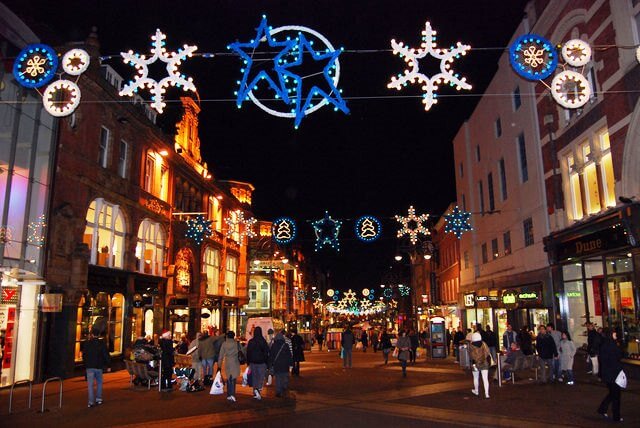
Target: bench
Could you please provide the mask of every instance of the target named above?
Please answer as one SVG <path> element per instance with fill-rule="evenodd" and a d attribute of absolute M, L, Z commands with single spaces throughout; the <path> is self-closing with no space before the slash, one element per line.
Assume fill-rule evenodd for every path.
<path fill-rule="evenodd" d="M 128 360 L 124 360 L 125 367 L 130 376 L 130 386 L 133 387 L 133 383 L 136 378 L 147 385 L 149 391 L 153 382 L 158 380 L 158 372 L 150 371 L 146 363 L 140 363 Z"/>
<path fill-rule="evenodd" d="M 511 378 L 511 382 L 515 384 L 515 373 L 521 373 L 525 371 L 534 370 L 536 382 L 538 378 L 538 359 L 537 355 L 525 355 L 516 359 L 515 364 L 510 368 Z M 506 358 L 505 354 L 499 357 L 500 361 L 500 365 L 499 370 L 503 370 L 504 361 Z"/>

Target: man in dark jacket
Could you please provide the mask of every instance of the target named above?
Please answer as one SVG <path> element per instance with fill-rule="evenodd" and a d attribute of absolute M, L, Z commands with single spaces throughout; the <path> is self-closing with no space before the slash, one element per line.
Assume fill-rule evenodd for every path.
<path fill-rule="evenodd" d="M 587 372 L 595 375 L 599 375 L 599 353 L 601 345 L 603 340 L 602 336 L 596 329 L 593 323 L 588 323 L 587 326 L 588 333 L 587 336 L 587 351 L 589 355 L 591 363 L 591 369 Z"/>
<path fill-rule="evenodd" d="M 598 408 L 597 412 L 608 419 L 607 410 L 611 403 L 614 422 L 622 422 L 620 415 L 621 387 L 616 383 L 617 377 L 623 369 L 621 361 L 623 353 L 617 345 L 617 333 L 613 330 L 608 328 L 604 330 L 599 346 L 600 370 L 601 380 L 607 384 L 609 392 Z"/>
<path fill-rule="evenodd" d="M 297 330 L 293 329 L 291 338 L 292 348 L 293 364 L 292 375 L 299 376 L 300 372 L 300 362 L 305 361 L 304 352 L 304 340 L 301 336 L 297 334 Z"/>
<path fill-rule="evenodd" d="M 251 375 L 251 386 L 253 387 L 254 395 L 253 399 L 262 400 L 261 392 L 265 378 L 267 366 L 269 359 L 270 350 L 268 345 L 262 334 L 262 328 L 258 326 L 254 328 L 253 338 L 248 341 L 247 348 L 247 361 L 249 365 Z"/>
<path fill-rule="evenodd" d="M 539 333 L 536 339 L 536 347 L 539 358 L 539 364 L 541 372 L 541 379 L 542 383 L 547 383 L 550 377 L 547 368 L 547 366 L 551 372 L 553 369 L 553 360 L 558 357 L 558 352 L 553 338 L 547 331 L 545 326 L 540 326 L 538 330 Z"/>
<path fill-rule="evenodd" d="M 174 361 L 174 346 L 173 341 L 171 338 L 171 332 L 164 329 L 159 342 L 160 343 L 161 355 L 161 391 L 172 391 L 172 381 Z"/>
<path fill-rule="evenodd" d="M 417 353 L 417 349 L 419 346 L 419 338 L 416 332 L 412 329 L 410 332 L 408 337 L 409 337 L 411 345 L 410 360 L 411 363 L 415 364 L 416 360 Z"/>
<path fill-rule="evenodd" d="M 381 335 L 380 340 L 380 348 L 382 349 L 384 360 L 384 365 L 388 364 L 388 359 L 389 353 L 391 353 L 393 347 L 391 341 L 389 334 L 388 334 L 386 329 L 384 329 Z"/>
<path fill-rule="evenodd" d="M 352 349 L 355 342 L 355 337 L 348 326 L 347 329 L 342 333 L 341 344 L 343 355 L 343 368 L 352 368 Z"/>
<path fill-rule="evenodd" d="M 459 362 L 459 347 L 464 340 L 465 340 L 465 336 L 460 325 L 458 327 L 454 335 L 453 340 L 454 353 L 456 360 L 456 362 Z"/>
<path fill-rule="evenodd" d="M 289 383 L 289 368 L 294 362 L 294 361 L 289 350 L 282 331 L 275 336 L 269 355 L 269 366 L 274 374 L 276 382 L 276 397 L 284 396 L 287 392 Z M 294 335 L 293 339 L 301 336 Z"/>
<path fill-rule="evenodd" d="M 88 340 L 82 344 L 82 354 L 86 370 L 86 376 L 88 384 L 88 408 L 103 404 L 102 394 L 103 390 L 103 370 L 109 362 L 110 358 L 108 350 L 104 341 L 99 338 L 99 331 L 92 329 Z M 94 381 L 96 385 L 96 391 L 94 391 Z"/>

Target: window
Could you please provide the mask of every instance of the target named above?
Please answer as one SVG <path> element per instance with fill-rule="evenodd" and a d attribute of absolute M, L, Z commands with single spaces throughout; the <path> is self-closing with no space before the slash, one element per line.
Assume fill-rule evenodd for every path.
<path fill-rule="evenodd" d="M 82 296 L 78 306 L 76 320 L 75 350 L 74 354 L 76 362 L 81 362 L 83 357 L 81 351 L 82 343 L 88 340 L 91 327 L 95 324 L 104 326 L 104 332 L 106 336 L 106 341 L 110 355 L 115 356 L 121 354 L 123 350 L 123 332 L 125 307 L 125 299 L 123 294 L 117 293 L 110 295 L 105 292 L 100 292 L 94 295 L 88 293 Z"/>
<path fill-rule="evenodd" d="M 506 173 L 505 163 L 504 158 L 501 158 L 499 162 L 500 185 L 500 186 L 502 201 L 506 200 L 508 196 L 507 186 Z"/>
<path fill-rule="evenodd" d="M 495 130 L 496 139 L 497 138 L 501 137 L 502 133 L 501 120 L 498 116 L 494 124 Z"/>
<path fill-rule="evenodd" d="M 101 127 L 100 135 L 99 148 L 99 155 L 98 162 L 101 167 L 106 168 L 108 165 L 108 161 L 110 132 L 106 127 Z"/>
<path fill-rule="evenodd" d="M 469 253 L 470 252 L 466 251 L 464 253 L 464 268 L 467 269 L 469 268 Z"/>
<path fill-rule="evenodd" d="M 238 258 L 231 256 L 227 256 L 226 261 L 226 265 L 225 284 L 226 288 L 225 293 L 228 296 L 235 296 L 236 294 L 237 281 L 238 269 Z"/>
<path fill-rule="evenodd" d="M 519 86 L 516 86 L 516 87 L 513 92 L 513 105 L 514 111 L 517 111 L 521 105 L 521 98 Z"/>
<path fill-rule="evenodd" d="M 464 163 L 460 162 L 459 167 L 459 173 L 461 178 L 464 177 L 463 164 Z"/>
<path fill-rule="evenodd" d="M 478 183 L 479 195 L 479 202 L 481 214 L 484 214 L 485 209 L 484 208 L 484 196 L 483 185 L 482 181 L 479 181 Z"/>
<path fill-rule="evenodd" d="M 206 277 L 207 277 L 206 294 L 218 294 L 218 290 L 220 278 L 220 251 L 210 247 L 206 247 L 204 255 L 204 262 Z"/>
<path fill-rule="evenodd" d="M 586 203 L 587 214 L 594 214 L 601 211 L 600 196 L 598 185 L 597 168 L 591 152 L 591 147 L 588 141 L 581 146 L 583 165 L 583 174 L 584 192 Z"/>
<path fill-rule="evenodd" d="M 489 173 L 487 178 L 488 182 L 487 186 L 488 188 L 489 206 L 489 210 L 494 212 L 495 208 L 495 203 L 493 186 L 493 182 L 492 173 Z"/>
<path fill-rule="evenodd" d="M 118 174 L 123 178 L 127 178 L 128 167 L 127 162 L 128 164 L 128 143 L 121 139 L 120 144 L 119 151 Z"/>
<path fill-rule="evenodd" d="M 222 210 L 220 205 L 220 201 L 216 198 L 212 196 L 209 197 L 208 212 L 208 219 L 213 221 L 212 226 L 213 229 L 219 232 L 223 231 L 222 230 Z"/>
<path fill-rule="evenodd" d="M 518 150 L 519 160 L 520 165 L 521 179 L 522 183 L 528 182 L 528 171 L 526 151 L 525 141 L 524 134 L 520 133 L 517 139 Z"/>
<path fill-rule="evenodd" d="M 151 155 L 147 155 L 145 162 L 144 183 L 144 190 L 149 193 L 153 193 L 153 179 L 155 167 L 155 159 Z"/>
<path fill-rule="evenodd" d="M 602 186 L 604 194 L 604 199 L 606 207 L 612 207 L 616 205 L 615 184 L 615 180 L 614 176 L 612 158 L 610 150 L 610 143 L 608 131 L 609 130 L 605 129 L 598 132 L 598 141 L 601 154 L 600 166 L 601 172 L 601 176 L 603 181 Z"/>
<path fill-rule="evenodd" d="M 229 214 L 231 221 L 232 226 L 228 226 L 233 228 L 233 230 L 231 234 L 231 238 L 237 243 L 242 245 L 240 238 L 240 226 L 238 223 L 238 211 L 230 211 Z"/>
<path fill-rule="evenodd" d="M 478 144 L 476 147 L 476 156 L 477 162 L 480 162 L 481 160 L 480 147 Z"/>
<path fill-rule="evenodd" d="M 165 235 L 161 225 L 148 219 L 144 219 L 140 225 L 138 232 L 138 240 L 135 253 L 139 272 L 158 276 L 162 276 L 162 269 L 164 260 L 165 242 Z"/>
<path fill-rule="evenodd" d="M 496 238 L 491 241 L 492 255 L 492 259 L 494 260 L 498 258 L 499 257 L 498 246 L 498 239 Z"/>
<path fill-rule="evenodd" d="M 487 245 L 486 243 L 483 243 L 481 247 L 482 263 L 485 264 L 488 262 Z"/>
<path fill-rule="evenodd" d="M 260 299 L 259 297 L 260 307 L 263 309 L 269 309 L 270 305 L 270 285 L 268 281 L 264 280 L 261 282 L 260 289 L 260 295 L 259 293 Z"/>
<path fill-rule="evenodd" d="M 163 164 L 160 167 L 160 187 L 158 196 L 164 201 L 168 201 L 168 182 L 169 184 L 168 175 L 169 177 L 168 171 L 168 167 Z"/>
<path fill-rule="evenodd" d="M 527 246 L 533 245 L 534 241 L 534 237 L 533 228 L 532 218 L 528 218 L 523 221 L 524 241 L 525 248 Z"/>
<path fill-rule="evenodd" d="M 507 231 L 503 233 L 503 238 L 504 254 L 507 255 L 511 254 L 512 249 L 511 248 L 511 242 L 510 231 Z"/>
<path fill-rule="evenodd" d="M 566 156 L 566 163 L 569 174 L 570 190 L 570 204 L 569 211 L 575 221 L 583 217 L 582 200 L 582 194 L 579 175 L 576 169 L 574 157 L 573 155 Z"/>
<path fill-rule="evenodd" d="M 250 280 L 249 283 L 249 301 L 247 305 L 247 307 L 251 309 L 255 309 L 257 306 L 257 284 L 255 280 Z"/>
<path fill-rule="evenodd" d="M 126 232 L 124 218 L 119 206 L 106 202 L 101 197 L 91 202 L 86 217 L 86 226 L 83 238 L 83 242 L 87 244 L 91 251 L 90 264 L 118 268 L 123 268 L 123 262 L 124 236 Z"/>

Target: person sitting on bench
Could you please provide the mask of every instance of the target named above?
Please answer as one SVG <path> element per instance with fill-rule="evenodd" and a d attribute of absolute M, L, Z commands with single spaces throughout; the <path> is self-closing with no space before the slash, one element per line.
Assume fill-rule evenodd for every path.
<path fill-rule="evenodd" d="M 512 342 L 509 350 L 508 350 L 506 358 L 502 366 L 503 374 L 503 378 L 506 380 L 510 379 L 515 365 L 517 360 L 524 357 L 524 355 L 519 346 L 517 342 Z"/>

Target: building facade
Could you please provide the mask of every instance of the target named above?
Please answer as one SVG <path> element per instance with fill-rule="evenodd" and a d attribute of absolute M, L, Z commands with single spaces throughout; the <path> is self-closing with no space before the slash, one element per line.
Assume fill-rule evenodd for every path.
<path fill-rule="evenodd" d="M 460 242 L 460 286 L 459 303 L 463 311 L 464 328 L 477 324 L 489 325 L 501 335 L 509 322 L 516 328 L 545 324 L 556 317 L 550 268 L 543 247 L 543 239 L 550 231 L 544 183 L 543 159 L 540 150 L 535 85 L 520 78 L 511 68 L 507 51 L 499 58 L 497 71 L 486 90 L 486 94 L 506 94 L 502 96 L 483 96 L 471 116 L 461 127 L 453 141 L 457 198 L 457 204 L 462 210 L 471 212 L 471 222 L 474 230 L 462 235 Z M 525 18 L 518 28 L 511 41 L 521 34 L 531 31 L 529 19 Z"/>
<path fill-rule="evenodd" d="M 70 116 L 60 121 L 45 278 L 50 287 L 64 294 L 63 311 L 48 317 L 44 327 L 47 331 L 45 369 L 47 374 L 67 376 L 82 362 L 81 347 L 91 328 L 98 328 L 106 337 L 112 357 L 117 358 L 125 354 L 138 336 L 156 336 L 164 328 L 169 329 L 176 340 L 183 334 L 192 337 L 197 331 L 216 328 L 225 330 L 238 328 L 239 308 L 247 302 L 247 228 L 237 221 L 240 217 L 249 218 L 252 187 L 249 183 L 216 181 L 201 156 L 198 129 L 199 105 L 191 98 L 182 97 L 182 114 L 173 137 L 162 133 L 155 123 L 155 115 L 138 96 L 125 102 L 117 95 L 123 80 L 111 67 L 94 62 L 78 80 L 84 103 Z M 67 46 L 85 48 L 94 59 L 100 57 L 97 36 L 93 33 L 85 42 Z M 211 234 L 200 236 L 187 223 L 200 219 L 211 221 Z"/>

